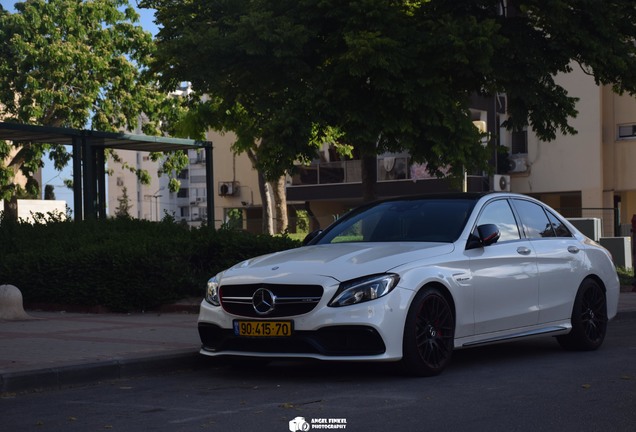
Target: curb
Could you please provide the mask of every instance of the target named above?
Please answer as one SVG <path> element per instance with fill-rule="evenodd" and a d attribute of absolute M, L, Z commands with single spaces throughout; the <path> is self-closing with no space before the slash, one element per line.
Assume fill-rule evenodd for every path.
<path fill-rule="evenodd" d="M 0 393 L 10 393 L 53 389 L 94 383 L 104 380 L 112 380 L 187 370 L 199 369 L 210 365 L 207 357 L 200 355 L 198 351 L 184 350 L 163 354 L 154 354 L 150 356 L 130 358 L 116 358 L 108 360 L 84 364 L 47 368 L 38 370 L 9 372 L 0 374 Z"/>

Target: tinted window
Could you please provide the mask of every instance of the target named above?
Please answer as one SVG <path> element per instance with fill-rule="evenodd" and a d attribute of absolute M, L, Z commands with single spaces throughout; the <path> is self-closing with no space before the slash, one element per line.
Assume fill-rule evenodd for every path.
<path fill-rule="evenodd" d="M 547 210 L 547 215 L 555 233 L 557 237 L 572 237 L 572 234 L 569 229 L 565 226 L 561 220 L 560 220 L 554 215 Z"/>
<path fill-rule="evenodd" d="M 500 234 L 499 242 L 514 240 L 520 239 L 520 235 L 516 220 L 507 200 L 498 200 L 493 202 L 488 203 L 483 210 L 477 222 L 477 226 L 487 224 L 495 224 L 499 228 Z"/>
<path fill-rule="evenodd" d="M 532 238 L 555 237 L 555 233 L 552 224 L 549 220 L 542 206 L 526 200 L 514 200 L 515 206 L 519 214 L 527 237 Z"/>
<path fill-rule="evenodd" d="M 354 211 L 342 218 L 329 228 L 317 242 L 318 244 L 344 242 L 366 241 L 371 242 L 419 241 L 426 242 L 453 242 L 458 238 L 474 205 L 474 201 L 470 199 L 421 199 L 413 200 L 388 201 L 380 203 Z"/>

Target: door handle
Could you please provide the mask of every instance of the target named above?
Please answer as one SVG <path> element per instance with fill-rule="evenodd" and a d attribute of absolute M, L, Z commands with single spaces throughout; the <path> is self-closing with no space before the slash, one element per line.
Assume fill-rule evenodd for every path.
<path fill-rule="evenodd" d="M 569 253 L 575 254 L 579 252 L 580 250 L 579 248 L 573 245 L 569 245 L 567 249 Z"/>
<path fill-rule="evenodd" d="M 532 252 L 531 251 L 529 248 L 525 247 L 518 247 L 516 252 L 522 255 L 528 255 Z"/>

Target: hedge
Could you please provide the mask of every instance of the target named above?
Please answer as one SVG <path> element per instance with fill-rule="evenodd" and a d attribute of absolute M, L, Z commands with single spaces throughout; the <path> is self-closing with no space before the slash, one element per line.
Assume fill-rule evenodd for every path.
<path fill-rule="evenodd" d="M 216 273 L 247 258 L 295 247 L 301 243 L 284 236 L 255 235 L 246 232 L 225 229 L 217 230 L 207 227 L 192 229 L 172 221 L 154 222 L 130 219 L 118 219 L 35 223 L 12 222 L 0 219 L 0 284 L 13 284 L 21 290 L 25 304 L 55 304 L 86 307 L 101 306 L 113 311 L 122 312 L 150 310 L 183 298 L 195 296 L 202 297 L 207 280 Z"/>

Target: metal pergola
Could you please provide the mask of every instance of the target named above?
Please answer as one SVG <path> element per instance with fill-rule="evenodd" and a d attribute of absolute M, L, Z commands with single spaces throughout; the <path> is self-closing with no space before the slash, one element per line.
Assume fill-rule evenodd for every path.
<path fill-rule="evenodd" d="M 82 220 L 86 218 L 106 218 L 106 170 L 105 149 L 110 148 L 116 149 L 149 152 L 163 152 L 192 149 L 201 149 L 205 152 L 206 166 L 207 209 L 208 223 L 213 226 L 214 214 L 214 195 L 209 192 L 213 191 L 213 174 L 212 143 L 208 141 L 163 137 L 63 128 L 39 126 L 4 122 L 0 122 L 0 140 L 8 140 L 16 142 L 35 143 L 72 146 L 73 172 L 73 192 L 75 220 Z"/>

